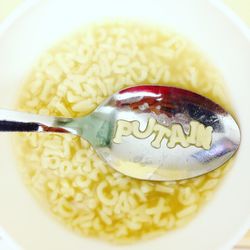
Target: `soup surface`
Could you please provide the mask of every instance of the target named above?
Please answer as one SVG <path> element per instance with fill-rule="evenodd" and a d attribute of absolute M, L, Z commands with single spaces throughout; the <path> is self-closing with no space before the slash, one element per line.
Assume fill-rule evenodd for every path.
<path fill-rule="evenodd" d="M 186 224 L 200 209 L 207 200 L 209 200 L 230 163 L 204 176 L 189 180 L 174 182 L 154 182 L 137 180 L 123 175 L 110 168 L 97 155 L 87 141 L 71 135 L 57 134 L 19 134 L 16 139 L 20 145 L 18 155 L 20 171 L 27 186 L 44 207 L 64 224 L 84 236 L 95 237 L 118 243 L 126 243 L 143 238 L 158 235 Z M 180 87 L 191 90 L 208 97 L 228 109 L 228 98 L 225 93 L 223 81 L 218 72 L 200 52 L 197 48 L 186 39 L 169 30 L 137 23 L 117 22 L 97 24 L 86 27 L 62 41 L 42 55 L 27 79 L 19 96 L 18 109 L 25 111 L 41 114 L 69 117 L 76 117 L 83 116 L 91 112 L 104 100 L 114 93 L 125 87 L 141 84 L 157 84 Z"/>

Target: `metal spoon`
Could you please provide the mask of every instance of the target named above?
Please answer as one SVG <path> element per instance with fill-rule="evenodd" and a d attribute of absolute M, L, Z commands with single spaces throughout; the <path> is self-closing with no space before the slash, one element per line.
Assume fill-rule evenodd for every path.
<path fill-rule="evenodd" d="M 109 98 L 92 113 L 88 116 L 77 118 L 64 118 L 44 116 L 12 111 L 0 110 L 0 131 L 7 132 L 42 132 L 71 133 L 82 137 L 90 142 L 97 152 L 111 167 L 124 174 L 138 179 L 164 181 L 170 181 L 191 178 L 205 174 L 219 167 L 232 157 L 239 147 L 240 141 L 240 130 L 237 124 L 230 114 L 217 104 L 202 96 L 189 91 L 174 87 L 146 85 L 128 88 L 120 91 Z"/>

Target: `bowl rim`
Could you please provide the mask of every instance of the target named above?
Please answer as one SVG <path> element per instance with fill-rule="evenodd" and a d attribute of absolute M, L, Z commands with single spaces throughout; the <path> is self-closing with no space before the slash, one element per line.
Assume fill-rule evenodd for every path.
<path fill-rule="evenodd" d="M 250 41 L 250 27 L 244 22 L 242 18 L 238 15 L 222 0 L 209 0 L 207 1 L 211 4 L 226 16 L 235 25 L 239 28 L 242 34 Z M 43 0 L 26 0 L 21 3 L 9 14 L 0 22 L 0 38 L 4 33 L 5 31 L 9 29 L 12 24 L 18 19 L 27 11 L 35 5 L 42 1 Z"/>

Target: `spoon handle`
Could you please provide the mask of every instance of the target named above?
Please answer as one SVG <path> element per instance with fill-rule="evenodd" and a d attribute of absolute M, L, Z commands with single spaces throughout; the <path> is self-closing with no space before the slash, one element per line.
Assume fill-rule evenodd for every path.
<path fill-rule="evenodd" d="M 48 116 L 38 115 L 22 112 L 0 109 L 0 132 L 49 132 L 68 133 L 77 134 L 79 133 L 78 128 L 70 125 L 74 120 L 70 118 L 63 118 Z"/>

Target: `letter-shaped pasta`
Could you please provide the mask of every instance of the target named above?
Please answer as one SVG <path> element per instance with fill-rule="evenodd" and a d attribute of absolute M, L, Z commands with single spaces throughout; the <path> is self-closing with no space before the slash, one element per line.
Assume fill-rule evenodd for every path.
<path fill-rule="evenodd" d="M 144 131 L 141 131 L 140 129 L 140 125 L 139 121 L 134 121 L 132 122 L 133 130 L 133 135 L 138 138 L 140 139 L 144 139 L 148 137 L 152 134 L 156 121 L 154 118 L 150 118 L 148 121 L 147 125 Z"/>
<path fill-rule="evenodd" d="M 202 147 L 207 150 L 210 149 L 212 138 L 212 134 L 213 128 L 210 126 L 206 127 L 202 124 L 199 124 L 197 131 L 197 138 L 196 146 L 198 147 Z"/>
<path fill-rule="evenodd" d="M 108 185 L 105 181 L 101 182 L 98 186 L 96 191 L 97 193 L 97 195 L 100 201 L 104 204 L 108 206 L 113 206 L 117 203 L 118 199 L 118 192 L 114 190 L 112 191 L 111 192 L 112 197 L 110 198 L 109 198 L 105 195 L 104 190 L 107 186 Z"/>
<path fill-rule="evenodd" d="M 200 123 L 197 121 L 191 121 L 190 124 L 190 130 L 189 134 L 187 138 L 187 142 L 193 145 L 197 144 L 196 143 L 196 139 L 197 129 Z"/>
<path fill-rule="evenodd" d="M 156 148 L 160 148 L 161 147 L 161 143 L 164 138 L 168 139 L 170 137 L 171 133 L 170 129 L 166 127 L 159 124 L 156 124 L 154 128 L 154 131 L 158 133 L 157 134 L 154 139 L 151 143 L 152 146 Z"/>
<path fill-rule="evenodd" d="M 128 121 L 123 120 L 119 120 L 118 122 L 117 120 L 117 125 L 115 133 L 115 136 L 113 140 L 114 143 L 121 143 L 122 141 L 122 137 L 124 136 L 128 136 L 132 134 L 133 126 L 132 128 L 132 123 Z"/>
<path fill-rule="evenodd" d="M 176 144 L 180 143 L 181 146 L 186 147 L 190 144 L 186 141 L 186 140 L 184 132 L 182 126 L 179 124 L 174 124 L 172 127 L 172 132 L 168 145 L 169 148 L 172 148 L 176 146 Z"/>

